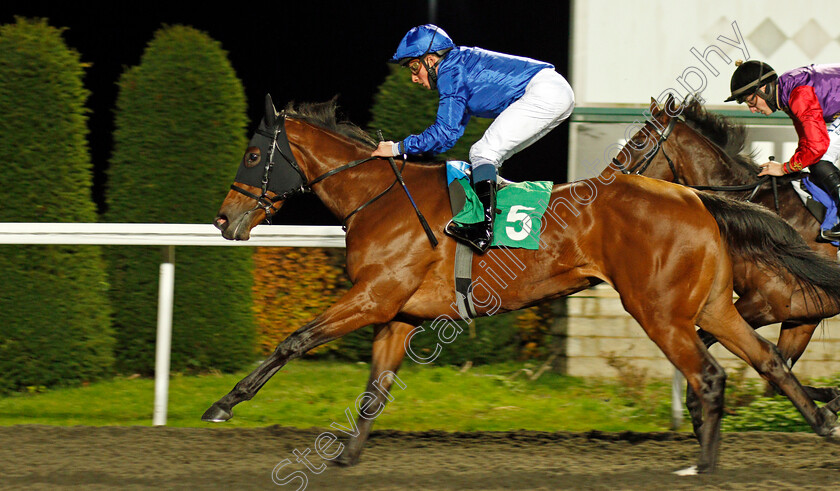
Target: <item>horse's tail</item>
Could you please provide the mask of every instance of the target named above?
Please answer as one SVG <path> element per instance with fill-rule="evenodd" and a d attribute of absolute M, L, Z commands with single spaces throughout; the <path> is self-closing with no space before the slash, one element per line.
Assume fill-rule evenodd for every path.
<path fill-rule="evenodd" d="M 812 250 L 798 233 L 785 221 L 767 209 L 755 204 L 731 199 L 708 193 L 698 192 L 699 197 L 707 209 L 714 217 L 733 257 L 740 257 L 747 261 L 765 266 L 770 271 L 780 276 L 792 275 L 806 293 L 806 297 L 815 301 L 819 309 L 828 308 L 835 312 L 840 306 L 840 265 Z M 830 300 L 828 306 L 824 300 Z"/>

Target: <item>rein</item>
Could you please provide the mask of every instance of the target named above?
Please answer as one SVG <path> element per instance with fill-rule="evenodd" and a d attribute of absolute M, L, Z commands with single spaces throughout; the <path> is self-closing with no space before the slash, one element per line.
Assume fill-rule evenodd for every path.
<path fill-rule="evenodd" d="M 379 160 L 379 157 L 370 157 L 350 162 L 327 172 L 309 181 L 304 173 L 295 160 L 285 130 L 285 113 L 280 113 L 281 120 L 271 133 L 258 128 L 257 133 L 271 140 L 271 149 L 265 164 L 261 180 L 261 195 L 256 195 L 234 184 L 229 188 L 257 201 L 256 205 L 251 212 L 261 208 L 265 211 L 267 224 L 271 224 L 271 219 L 277 211 L 273 206 L 277 203 L 297 194 L 312 192 L 312 186 L 339 173 L 373 160 Z M 349 213 L 342 221 L 342 230 L 347 231 L 347 223 L 351 217 L 379 199 L 389 192 L 397 183 L 401 183 L 433 247 L 436 247 L 438 242 L 410 194 L 402 178 L 401 172 L 405 169 L 406 163 L 403 159 L 402 166 L 399 170 L 391 157 L 389 161 L 396 176 L 395 180 L 384 190 Z M 268 197 L 270 175 L 275 165 L 275 151 L 299 175 L 302 185 L 280 193 L 275 193 L 275 197 Z M 283 148 L 288 149 L 287 155 Z"/>
<path fill-rule="evenodd" d="M 741 185 L 723 186 L 688 186 L 694 189 L 716 191 L 743 191 L 752 189 L 752 192 L 746 201 L 751 202 L 756 195 L 760 187 L 769 180 L 770 181 L 774 196 L 774 203 L 777 214 L 779 213 L 780 209 L 778 195 L 778 191 L 777 176 L 766 175 L 754 183 Z"/>
<path fill-rule="evenodd" d="M 350 169 L 367 162 L 374 160 L 378 160 L 378 157 L 369 157 L 364 159 L 353 161 L 349 163 L 331 170 L 309 182 L 307 186 L 311 186 L 343 171 Z M 347 231 L 347 223 L 351 217 L 386 194 L 396 185 L 399 180 L 395 179 L 386 189 L 352 211 L 342 220 L 342 230 Z M 403 161 L 403 165 L 401 170 L 405 168 L 405 161 Z"/>
<path fill-rule="evenodd" d="M 722 186 L 709 186 L 683 184 L 676 169 L 676 166 L 664 150 L 664 145 L 674 128 L 678 118 L 671 118 L 664 132 L 660 132 L 654 127 L 654 131 L 659 135 L 659 139 L 656 144 L 656 151 L 651 155 L 629 169 L 616 158 L 612 158 L 612 162 L 623 174 L 633 174 L 642 175 L 647 169 L 659 151 L 661 151 L 667 162 L 674 177 L 675 183 L 698 190 L 710 191 L 731 192 L 744 191 L 752 189 L 752 192 L 746 200 L 750 203 L 754 199 L 758 192 L 759 188 L 769 180 L 773 191 L 775 209 L 778 215 L 780 211 L 778 192 L 777 176 L 766 175 L 754 183 L 740 185 Z"/>

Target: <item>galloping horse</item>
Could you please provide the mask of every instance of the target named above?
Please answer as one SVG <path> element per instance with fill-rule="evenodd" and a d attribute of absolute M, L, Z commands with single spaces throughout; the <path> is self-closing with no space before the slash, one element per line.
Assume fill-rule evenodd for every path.
<path fill-rule="evenodd" d="M 792 226 L 819 255 L 832 260 L 836 258 L 837 248 L 829 243 L 817 241 L 820 224 L 807 209 L 789 183 L 790 177 L 779 178 L 777 184 L 768 178 L 757 179 L 758 167 L 749 157 L 742 154 L 746 135 L 745 128 L 731 123 L 721 116 L 709 113 L 696 100 L 679 107 L 670 96 L 661 109 L 653 99 L 650 108 L 652 118 L 632 138 L 602 175 L 607 176 L 623 171 L 698 188 L 711 188 L 737 199 L 753 201 L 775 211 Z M 789 302 L 787 286 L 768 281 L 765 273 L 735 257 L 734 288 L 740 297 L 735 304 L 740 314 L 755 328 L 782 321 L 778 347 L 784 359 L 792 366 L 801 357 L 821 319 L 835 315 L 840 311 L 826 307 L 824 316 L 816 319 L 805 309 Z M 806 388 L 810 397 L 822 402 L 829 402 L 840 396 L 840 391 L 835 388 Z M 715 338 L 701 331 L 701 336 L 707 347 L 715 343 Z"/>
<path fill-rule="evenodd" d="M 541 228 L 541 250 L 495 248 L 473 260 L 475 270 L 488 263 L 499 265 L 493 274 L 472 281 L 480 316 L 515 310 L 607 282 L 616 289 L 625 307 L 701 397 L 703 423 L 697 428 L 701 450 L 696 471 L 714 471 L 718 459 L 725 373 L 696 336 L 695 325 L 701 326 L 778 387 L 792 400 L 818 435 L 836 435 L 836 414 L 814 405 L 771 343 L 763 339 L 742 319 L 733 305 L 731 248 L 767 271 L 773 281 L 809 285 L 792 294 L 798 303 L 814 295 L 825 295 L 831 304 L 840 305 L 840 292 L 830 284 L 840 282 L 840 268 L 814 254 L 785 222 L 759 207 L 692 191 L 681 186 L 642 177 L 618 175 L 610 179 L 594 179 L 554 187 Z M 251 229 L 278 211 L 284 200 L 299 192 L 312 191 L 346 226 L 347 274 L 354 285 L 337 303 L 286 338 L 264 362 L 203 414 L 204 421 L 230 420 L 233 406 L 252 397 L 286 363 L 313 348 L 367 325 L 375 326 L 367 408 L 383 408 L 413 331 L 423 320 L 453 320 L 455 241 L 441 233 L 450 216 L 444 164 L 400 162 L 403 177 L 441 244 L 433 249 L 416 218 L 411 202 L 394 183 L 394 170 L 387 160 L 368 158 L 375 143 L 355 126 L 335 123 L 334 105 L 306 105 L 278 114 L 267 96 L 266 113 L 241 161 L 234 184 L 214 221 L 226 239 L 247 240 Z M 357 430 L 336 461 L 347 466 L 357 462 L 374 420 L 360 413 Z M 808 306 L 820 310 L 814 300 Z"/>

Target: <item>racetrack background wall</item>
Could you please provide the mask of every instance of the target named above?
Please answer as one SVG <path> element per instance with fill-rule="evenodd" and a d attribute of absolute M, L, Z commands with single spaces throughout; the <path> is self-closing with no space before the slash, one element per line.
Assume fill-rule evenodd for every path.
<path fill-rule="evenodd" d="M 619 365 L 645 372 L 650 377 L 670 377 L 674 370 L 673 366 L 646 335 L 639 324 L 624 310 L 616 292 L 608 286 L 600 285 L 566 298 L 566 316 L 555 319 L 554 334 L 564 356 L 558 368 L 568 374 L 576 376 L 617 377 Z M 827 319 L 817 330 L 804 355 L 794 366 L 794 373 L 801 378 L 827 377 L 840 373 L 840 318 Z M 729 371 L 746 365 L 720 345 L 715 345 L 710 350 L 713 356 Z M 779 334 L 779 324 L 759 328 L 758 333 L 775 344 Z M 747 377 L 759 377 L 752 369 L 746 371 Z"/>
<path fill-rule="evenodd" d="M 572 8 L 570 80 L 575 91 L 576 107 L 570 124 L 568 181 L 596 176 L 617 153 L 616 143 L 621 144 L 637 130 L 652 96 L 662 103 L 670 92 L 680 101 L 690 94 L 699 94 L 708 109 L 725 115 L 748 126 L 747 151 L 753 152 L 757 161 L 766 161 L 771 154 L 779 161 L 786 161 L 796 148 L 797 137 L 788 117 L 780 112 L 770 117 L 754 116 L 743 106 L 722 102 L 729 94 L 729 81 L 737 60 L 759 59 L 768 63 L 779 73 L 811 63 L 836 63 L 840 55 L 840 2 L 805 0 L 792 5 L 787 0 L 748 0 L 737 2 L 714 0 L 706 2 L 672 2 L 665 0 L 638 2 L 618 2 L 610 0 L 574 1 Z"/>

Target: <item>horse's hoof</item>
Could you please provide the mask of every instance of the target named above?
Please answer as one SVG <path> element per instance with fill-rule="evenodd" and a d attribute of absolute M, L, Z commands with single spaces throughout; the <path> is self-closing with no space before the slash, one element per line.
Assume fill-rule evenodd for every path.
<path fill-rule="evenodd" d="M 216 404 L 214 404 L 204 413 L 201 419 L 206 422 L 223 422 L 227 421 L 232 418 L 232 412 L 228 410 L 222 408 Z"/>
<path fill-rule="evenodd" d="M 359 459 L 350 457 L 346 453 L 342 453 L 339 457 L 331 461 L 332 464 L 339 467 L 349 467 L 353 466 L 357 464 Z"/>
<path fill-rule="evenodd" d="M 698 471 L 697 466 L 692 466 L 687 468 L 673 472 L 673 474 L 677 475 L 678 476 L 689 476 L 698 475 Z"/>

